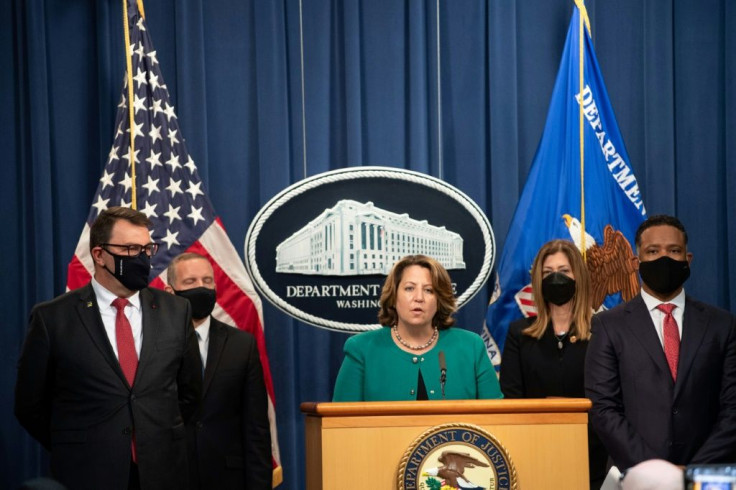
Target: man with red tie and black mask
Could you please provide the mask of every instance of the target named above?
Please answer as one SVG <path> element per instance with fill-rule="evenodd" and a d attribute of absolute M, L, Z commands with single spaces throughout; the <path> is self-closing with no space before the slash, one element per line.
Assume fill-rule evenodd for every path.
<path fill-rule="evenodd" d="M 188 302 L 147 286 L 151 260 L 158 247 L 151 240 L 149 229 L 151 224 L 146 215 L 128 208 L 112 207 L 100 213 L 90 228 L 89 246 L 95 274 L 89 284 L 34 307 L 20 359 L 16 386 L 15 413 L 22 426 L 50 451 L 52 476 L 69 489 L 186 489 L 188 484 L 185 423 L 197 407 L 201 391 L 201 363 L 195 337 L 191 329 L 191 309 Z"/>
<path fill-rule="evenodd" d="M 645 460 L 661 458 L 677 465 L 733 462 L 736 455 L 736 317 L 724 310 L 705 304 L 685 295 L 683 285 L 689 276 L 692 254 L 687 249 L 687 233 L 678 218 L 660 215 L 651 217 L 640 225 L 636 235 L 637 264 L 642 281 L 642 293 L 630 301 L 594 316 L 592 323 L 592 336 L 586 358 L 585 380 L 586 396 L 594 402 L 590 414 L 591 425 L 601 438 L 615 465 L 622 471 Z"/>

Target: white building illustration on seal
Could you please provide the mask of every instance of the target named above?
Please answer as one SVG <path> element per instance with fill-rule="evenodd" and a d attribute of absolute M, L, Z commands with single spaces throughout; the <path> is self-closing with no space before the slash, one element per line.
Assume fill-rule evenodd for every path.
<path fill-rule="evenodd" d="M 457 233 L 448 230 L 443 226 L 434 226 L 423 220 L 412 219 L 406 214 L 399 214 L 378 208 L 372 202 L 362 203 L 348 199 L 339 201 L 331 208 L 326 209 L 306 225 L 286 239 L 276 247 L 276 272 L 315 275 L 346 276 L 373 274 L 388 274 L 394 263 L 406 255 L 423 254 L 435 258 L 447 269 L 466 269 L 463 254 L 463 238 Z"/>

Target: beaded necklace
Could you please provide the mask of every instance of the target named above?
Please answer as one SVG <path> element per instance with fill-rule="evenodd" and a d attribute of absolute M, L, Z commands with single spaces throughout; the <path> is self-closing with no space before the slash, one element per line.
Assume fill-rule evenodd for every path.
<path fill-rule="evenodd" d="M 433 327 L 433 333 L 429 340 L 425 344 L 417 346 L 412 345 L 402 339 L 399 333 L 396 324 L 392 328 L 395 335 L 399 343 L 411 350 L 417 350 L 417 351 L 425 349 L 434 343 L 438 336 L 438 331 L 437 326 Z"/>

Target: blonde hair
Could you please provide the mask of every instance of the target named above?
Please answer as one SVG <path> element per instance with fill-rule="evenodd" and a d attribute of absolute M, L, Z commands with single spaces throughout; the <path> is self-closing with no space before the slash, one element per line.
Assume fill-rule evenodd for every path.
<path fill-rule="evenodd" d="M 592 312 L 589 275 L 581 254 L 577 248 L 571 241 L 557 239 L 546 243 L 540 249 L 536 257 L 531 270 L 533 299 L 537 310 L 537 317 L 531 325 L 523 330 L 524 334 L 538 339 L 542 337 L 550 321 L 549 306 L 542 296 L 543 265 L 548 256 L 561 252 L 568 258 L 575 281 L 575 294 L 572 299 L 572 324 L 570 330 L 570 336 L 575 335 L 581 340 L 589 340 Z"/>
<path fill-rule="evenodd" d="M 429 270 L 433 288 L 437 303 L 437 311 L 433 319 L 432 324 L 440 329 L 447 329 L 456 322 L 452 315 L 457 309 L 450 276 L 442 265 L 433 258 L 423 255 L 411 255 L 403 258 L 395 264 L 386 279 L 381 293 L 378 320 L 383 326 L 394 326 L 398 320 L 398 315 L 395 308 L 398 287 L 405 269 L 410 266 L 416 265 Z"/>

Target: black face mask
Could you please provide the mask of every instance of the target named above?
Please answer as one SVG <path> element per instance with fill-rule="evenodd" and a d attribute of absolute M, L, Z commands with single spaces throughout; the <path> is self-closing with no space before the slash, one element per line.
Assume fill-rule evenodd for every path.
<path fill-rule="evenodd" d="M 575 280 L 560 272 L 555 272 L 546 276 L 542 281 L 542 295 L 545 301 L 560 306 L 568 302 L 574 297 L 576 288 Z"/>
<path fill-rule="evenodd" d="M 689 264 L 687 260 L 681 261 L 677 261 L 667 256 L 663 256 L 655 260 L 649 261 L 641 261 L 639 265 L 639 272 L 642 279 L 645 284 L 654 291 L 663 295 L 667 295 L 677 290 L 689 278 L 690 274 Z"/>
<path fill-rule="evenodd" d="M 203 287 L 199 287 L 190 289 L 178 291 L 174 290 L 175 294 L 188 300 L 192 307 L 192 318 L 196 320 L 204 319 L 212 313 L 216 302 L 216 293 L 214 289 Z"/>
<path fill-rule="evenodd" d="M 103 267 L 120 282 L 123 286 L 132 291 L 138 291 L 146 287 L 150 281 L 148 280 L 151 268 L 151 259 L 144 251 L 134 258 L 127 255 L 119 255 L 111 253 L 103 248 L 103 250 L 113 257 L 115 266 L 114 271 L 110 271 L 104 264 Z"/>

